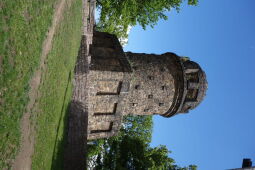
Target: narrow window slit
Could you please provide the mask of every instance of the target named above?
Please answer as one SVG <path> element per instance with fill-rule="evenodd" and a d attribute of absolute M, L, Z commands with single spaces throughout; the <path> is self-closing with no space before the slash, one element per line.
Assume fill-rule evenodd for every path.
<path fill-rule="evenodd" d="M 139 89 L 140 87 L 140 85 L 135 85 L 135 89 Z"/>
<path fill-rule="evenodd" d="M 152 76 L 148 76 L 149 81 L 150 80 L 154 80 L 154 77 Z"/>
<path fill-rule="evenodd" d="M 132 103 L 132 106 L 135 107 L 139 104 L 137 103 Z"/>
<path fill-rule="evenodd" d="M 151 99 L 153 98 L 153 95 L 148 95 L 148 98 Z"/>
<path fill-rule="evenodd" d="M 144 112 L 148 112 L 150 110 L 148 109 L 144 109 Z"/>

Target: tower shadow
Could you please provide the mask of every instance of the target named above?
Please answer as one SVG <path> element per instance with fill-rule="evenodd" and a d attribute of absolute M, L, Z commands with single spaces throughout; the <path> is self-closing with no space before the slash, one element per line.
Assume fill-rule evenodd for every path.
<path fill-rule="evenodd" d="M 84 107 L 82 103 L 76 101 L 72 101 L 70 104 L 69 110 L 68 121 L 68 126 L 67 139 L 65 148 L 64 161 L 64 168 L 62 169 L 69 170 L 82 170 L 86 169 L 86 161 L 87 135 L 88 115 L 87 108 Z"/>
<path fill-rule="evenodd" d="M 75 73 L 75 85 L 73 91 L 72 101 L 71 101 L 68 109 L 67 128 L 66 126 L 67 132 L 64 155 L 63 169 L 68 170 L 82 170 L 86 169 L 86 157 L 87 137 L 88 115 L 88 110 L 86 106 L 86 95 L 82 94 L 86 92 L 86 84 L 87 64 L 88 66 L 87 59 L 87 43 L 86 38 L 83 34 L 81 41 L 76 64 L 74 71 Z M 82 77 L 82 82 L 80 78 L 80 77 Z"/>

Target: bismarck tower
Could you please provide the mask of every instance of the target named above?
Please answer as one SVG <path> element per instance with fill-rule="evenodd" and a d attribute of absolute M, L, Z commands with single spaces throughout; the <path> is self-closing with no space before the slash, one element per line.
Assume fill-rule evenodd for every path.
<path fill-rule="evenodd" d="M 95 139 L 109 137 L 115 135 L 121 127 L 121 120 L 124 115 L 160 115 L 166 117 L 170 117 L 182 113 L 187 113 L 192 109 L 199 105 L 205 95 L 207 88 L 207 83 L 205 73 L 198 64 L 186 58 L 180 57 L 173 53 L 165 53 L 160 55 L 128 52 L 124 53 L 120 44 L 115 35 L 99 32 L 94 32 L 93 39 L 88 56 L 89 70 L 87 76 L 88 98 L 87 96 L 88 118 L 88 139 Z"/>
<path fill-rule="evenodd" d="M 89 52 L 87 58 L 89 67 L 86 76 L 87 84 L 86 105 L 88 113 L 88 130 L 87 128 L 88 139 L 93 139 L 104 138 L 116 135 L 121 126 L 122 117 L 129 114 L 134 115 L 160 115 L 166 117 L 170 117 L 182 113 L 187 113 L 192 109 L 199 105 L 205 95 L 207 88 L 207 83 L 205 73 L 198 64 L 186 58 L 180 57 L 173 53 L 165 53 L 160 55 L 128 52 L 124 53 L 120 44 L 115 35 L 101 32 L 94 32 L 92 43 L 89 48 Z M 76 86 L 79 86 L 79 75 L 76 75 Z M 83 101 L 77 101 L 82 103 Z"/>

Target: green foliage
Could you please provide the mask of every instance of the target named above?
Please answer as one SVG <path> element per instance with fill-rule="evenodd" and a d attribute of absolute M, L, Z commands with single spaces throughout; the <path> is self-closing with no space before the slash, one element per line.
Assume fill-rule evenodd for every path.
<path fill-rule="evenodd" d="M 94 157 L 92 156 L 98 155 L 103 151 L 103 147 L 99 147 L 102 146 L 103 146 L 103 145 L 105 141 L 104 139 L 100 139 L 92 142 L 94 144 L 88 144 L 88 150 L 87 154 L 89 154 L 86 156 L 90 157 Z"/>
<path fill-rule="evenodd" d="M 97 0 L 97 7 L 101 12 L 100 18 L 96 28 L 100 31 L 103 31 L 115 34 L 119 38 L 124 39 L 128 37 L 128 28 L 134 26 L 140 24 L 144 30 L 148 26 L 154 27 L 160 18 L 166 20 L 168 19 L 165 13 L 173 9 L 179 11 L 180 7 L 184 0 Z M 188 0 L 188 5 L 197 5 L 198 0 Z"/>
<path fill-rule="evenodd" d="M 152 120 L 152 116 L 126 116 L 123 121 L 123 126 L 118 135 L 110 138 L 109 139 L 94 141 L 94 145 L 89 145 L 88 161 L 88 165 L 91 167 L 96 166 L 93 168 L 100 170 L 106 170 L 110 169 L 121 170 L 127 169 L 134 170 L 144 169 L 157 170 L 164 169 L 173 170 L 195 170 L 196 166 L 192 165 L 182 168 L 174 164 L 174 160 L 167 155 L 171 152 L 163 145 L 156 147 L 150 147 L 151 137 L 153 124 Z"/>
<path fill-rule="evenodd" d="M 138 138 L 145 142 L 145 143 L 149 143 L 151 142 L 152 134 L 153 123 L 152 116 L 125 116 L 123 120 L 123 123 L 124 125 L 120 132 L 120 136 L 124 136 L 128 134 L 128 136 L 134 138 Z"/>

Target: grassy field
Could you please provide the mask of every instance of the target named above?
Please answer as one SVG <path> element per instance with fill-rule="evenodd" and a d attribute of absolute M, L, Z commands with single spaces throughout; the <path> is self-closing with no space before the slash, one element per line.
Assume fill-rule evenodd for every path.
<path fill-rule="evenodd" d="M 42 43 L 45 38 L 48 27 L 50 26 L 53 13 L 54 6 L 56 2 L 55 0 L 47 0 L 43 1 L 37 0 L 1 0 L 0 5 L 0 59 L 0 113 L 0 169 L 7 167 L 17 153 L 19 144 L 20 134 L 19 124 L 26 105 L 28 101 L 29 81 L 34 71 L 38 65 L 41 53 Z"/>
<path fill-rule="evenodd" d="M 0 169 L 8 168 L 19 149 L 20 139 L 20 119 L 25 111 L 25 107 L 28 102 L 29 81 L 35 70 L 38 66 L 42 49 L 42 44 L 46 36 L 47 31 L 51 24 L 54 8 L 57 0 L 1 0 L 0 5 L 0 100 Z M 46 63 L 47 70 L 43 75 L 43 82 L 40 86 L 41 97 L 38 101 L 39 112 L 33 118 L 36 125 L 36 142 L 35 153 L 33 157 L 33 169 L 49 169 L 52 167 L 59 167 L 62 157 L 64 130 L 64 121 L 66 117 L 65 113 L 70 99 L 71 93 L 73 70 L 78 51 L 81 34 L 81 0 L 73 2 L 71 6 L 65 9 L 64 17 L 59 28 L 54 38 L 53 48 L 48 57 Z"/>
<path fill-rule="evenodd" d="M 53 42 L 53 47 L 47 59 L 47 71 L 43 79 L 43 83 L 40 88 L 41 96 L 39 100 L 39 111 L 37 115 L 37 133 L 35 151 L 33 158 L 33 169 L 62 169 L 63 152 L 65 139 L 66 121 L 67 116 L 66 113 L 71 97 L 71 90 L 72 86 L 73 72 L 77 56 L 81 38 L 82 14 L 81 15 L 82 6 L 81 1 L 77 1 L 73 0 L 72 6 L 66 10 L 64 18 L 58 30 Z"/>

